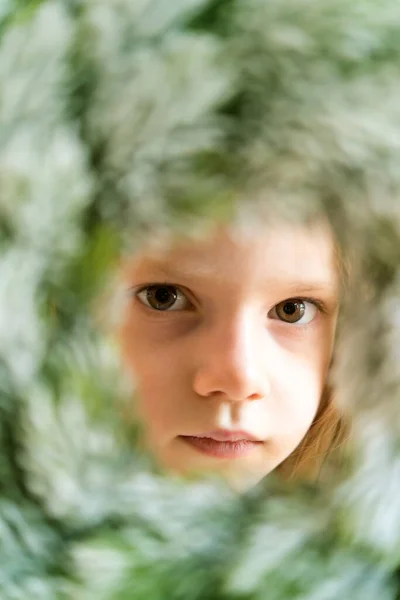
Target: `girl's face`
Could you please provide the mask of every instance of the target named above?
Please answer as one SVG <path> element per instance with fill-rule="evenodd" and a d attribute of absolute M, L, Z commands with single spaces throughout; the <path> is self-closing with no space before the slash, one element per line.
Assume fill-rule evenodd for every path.
<path fill-rule="evenodd" d="M 235 487 L 242 488 L 255 484 L 287 458 L 303 439 L 316 415 L 331 357 L 338 309 L 338 284 L 333 241 L 328 229 L 321 225 L 306 228 L 283 226 L 250 235 L 222 229 L 205 240 L 175 243 L 156 251 L 149 248 L 127 262 L 124 271 L 127 289 L 131 289 L 131 299 L 124 316 L 121 337 L 124 360 L 133 373 L 138 390 L 138 412 L 145 425 L 148 445 L 160 463 L 169 470 L 181 473 L 218 472 Z"/>

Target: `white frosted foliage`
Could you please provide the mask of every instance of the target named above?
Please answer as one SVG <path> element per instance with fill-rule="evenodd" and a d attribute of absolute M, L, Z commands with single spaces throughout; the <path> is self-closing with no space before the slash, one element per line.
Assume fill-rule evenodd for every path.
<path fill-rule="evenodd" d="M 29 381 L 34 374 L 43 357 L 46 339 L 44 326 L 39 319 L 37 300 L 37 290 L 43 270 L 43 259 L 30 249 L 16 248 L 2 254 L 0 258 L 0 353 L 14 376 L 17 387 L 23 388 Z"/>
<path fill-rule="evenodd" d="M 339 509 L 342 513 L 343 526 L 353 542 L 370 545 L 381 557 L 382 563 L 388 565 L 396 564 L 400 556 L 400 507 L 398 501 L 398 491 L 400 484 L 400 455 L 398 443 L 391 432 L 387 431 L 386 425 L 369 415 L 365 418 L 357 421 L 357 436 L 359 447 L 355 472 L 349 478 L 337 491 L 336 500 Z"/>
<path fill-rule="evenodd" d="M 80 237 L 75 220 L 79 218 L 89 199 L 91 190 L 91 180 L 86 171 L 86 157 L 75 133 L 65 127 L 59 127 L 49 131 L 42 131 L 43 139 L 36 141 L 36 131 L 28 128 L 16 133 L 9 141 L 0 158 L 0 173 L 5 183 L 0 196 L 0 206 L 9 219 L 24 245 L 29 245 L 41 251 L 49 263 L 54 260 L 54 256 L 70 255 L 79 247 Z"/>
<path fill-rule="evenodd" d="M 9 133 L 26 125 L 39 129 L 43 123 L 51 124 L 59 120 L 63 107 L 62 86 L 65 75 L 64 61 L 73 30 L 72 24 L 60 2 L 53 1 L 42 4 L 31 19 L 25 19 L 7 30 L 0 42 L 0 127 L 2 131 L 0 138 L 0 148 Z"/>

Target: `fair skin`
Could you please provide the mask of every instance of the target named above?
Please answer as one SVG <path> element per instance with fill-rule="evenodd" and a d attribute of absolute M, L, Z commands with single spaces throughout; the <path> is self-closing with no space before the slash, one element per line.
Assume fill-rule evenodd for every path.
<path fill-rule="evenodd" d="M 123 317 L 120 337 L 123 359 L 134 377 L 138 392 L 138 412 L 145 426 L 147 443 L 160 464 L 170 471 L 183 474 L 217 473 L 237 489 L 244 489 L 258 482 L 285 460 L 304 438 L 316 415 L 331 358 L 338 312 L 338 279 L 332 237 L 326 225 L 319 224 L 309 228 L 281 225 L 253 233 L 226 227 L 217 229 L 205 239 L 176 241 L 156 250 L 151 245 L 124 263 L 123 276 L 130 299 Z"/>

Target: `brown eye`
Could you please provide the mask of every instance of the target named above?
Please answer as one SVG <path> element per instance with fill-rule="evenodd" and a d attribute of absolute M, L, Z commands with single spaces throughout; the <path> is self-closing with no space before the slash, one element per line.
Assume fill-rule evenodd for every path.
<path fill-rule="evenodd" d="M 272 310 L 272 318 L 278 319 L 289 324 L 306 324 L 313 320 L 318 310 L 316 305 L 311 302 L 300 299 L 288 299 L 276 305 Z"/>
<path fill-rule="evenodd" d="M 163 284 L 154 284 L 144 288 L 137 293 L 137 296 L 143 304 L 157 311 L 180 310 L 185 309 L 188 301 L 185 295 L 175 286 Z"/>

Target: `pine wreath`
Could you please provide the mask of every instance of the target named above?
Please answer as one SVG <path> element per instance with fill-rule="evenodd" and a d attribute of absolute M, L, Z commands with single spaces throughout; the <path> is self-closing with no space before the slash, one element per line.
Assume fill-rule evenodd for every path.
<path fill-rule="evenodd" d="M 270 600 L 393 599 L 398 597 L 400 517 L 396 495 L 400 485 L 398 462 L 400 365 L 399 275 L 400 255 L 399 147 L 400 133 L 400 7 L 393 1 L 353 0 L 228 0 L 168 0 L 5 1 L 0 9 L 0 447 L 0 598 L 143 599 L 266 598 Z M 353 419 L 352 458 L 331 480 L 292 489 L 273 477 L 240 497 L 216 481 L 184 483 L 166 477 L 134 449 L 134 432 L 123 424 L 116 407 L 130 391 L 121 373 L 115 348 L 94 317 L 97 298 L 110 283 L 120 253 L 154 226 L 184 228 L 194 220 L 225 218 L 238 203 L 247 211 L 277 209 L 294 219 L 321 212 L 329 218 L 343 247 L 356 256 L 356 267 L 344 304 L 334 375 L 339 401 Z"/>

